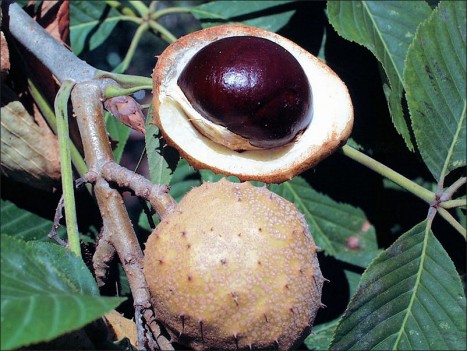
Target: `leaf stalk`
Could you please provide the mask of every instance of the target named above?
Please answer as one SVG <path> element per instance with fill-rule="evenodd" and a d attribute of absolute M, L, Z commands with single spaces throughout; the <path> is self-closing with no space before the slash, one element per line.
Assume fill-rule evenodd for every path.
<path fill-rule="evenodd" d="M 450 212 L 448 212 L 445 208 L 439 207 L 437 210 L 442 217 L 455 229 L 465 238 L 463 239 L 467 239 L 467 233 L 465 228 L 454 218 Z"/>
<path fill-rule="evenodd" d="M 450 200 L 440 203 L 440 207 L 444 208 L 445 209 L 449 209 L 459 207 L 463 207 L 467 206 L 467 199 L 456 199 L 454 200 Z"/>
<path fill-rule="evenodd" d="M 55 101 L 55 109 L 59 146 L 61 168 L 62 186 L 65 208 L 65 215 L 69 249 L 72 253 L 81 258 L 81 250 L 80 246 L 75 203 L 73 177 L 71 165 L 68 119 L 68 102 L 70 95 L 75 83 L 71 81 L 64 81 L 57 94 Z"/>
<path fill-rule="evenodd" d="M 175 42 L 178 38 L 174 35 L 167 29 L 159 23 L 153 20 L 151 20 L 148 22 L 151 28 L 152 29 L 156 32 L 160 33 L 162 38 L 166 41 L 166 42 L 171 43 Z"/>
<path fill-rule="evenodd" d="M 28 84 L 30 93 L 53 132 L 57 135 L 57 124 L 55 114 L 44 97 L 38 89 L 34 82 L 30 79 L 28 79 Z M 83 158 L 74 143 L 69 138 L 70 152 L 71 156 L 71 160 L 74 166 L 81 177 L 87 173 L 87 166 Z M 92 193 L 92 188 L 90 185 L 86 185 L 90 193 Z"/>
<path fill-rule="evenodd" d="M 149 28 L 149 26 L 147 22 L 143 22 L 137 29 L 134 36 L 133 37 L 128 50 L 123 61 L 112 71 L 118 73 L 122 73 L 127 70 L 128 67 L 134 55 L 139 42 L 140 42 L 142 36 Z"/>
<path fill-rule="evenodd" d="M 436 194 L 429 190 L 419 185 L 397 172 L 385 165 L 357 150 L 347 145 L 344 145 L 341 150 L 344 155 L 363 165 L 387 178 L 426 202 L 431 205 L 436 199 Z"/>
<path fill-rule="evenodd" d="M 109 86 L 105 91 L 104 97 L 107 99 L 114 97 L 128 95 L 130 95 L 138 91 L 143 90 L 150 90 L 152 89 L 152 85 L 145 85 L 141 86 L 137 86 L 130 88 L 124 89 L 120 88 L 117 86 Z"/>
<path fill-rule="evenodd" d="M 133 75 L 119 74 L 119 73 L 103 71 L 98 69 L 96 72 L 95 78 L 107 78 L 111 79 L 120 84 L 122 88 L 131 88 L 144 86 L 152 88 L 152 80 L 151 78 Z M 114 88 L 107 87 L 107 89 L 112 89 Z"/>
<path fill-rule="evenodd" d="M 140 15 L 142 17 L 144 17 L 148 15 L 149 9 L 144 3 L 143 1 L 137 0 L 132 0 L 134 1 L 130 1 L 130 3 L 136 10 Z"/>

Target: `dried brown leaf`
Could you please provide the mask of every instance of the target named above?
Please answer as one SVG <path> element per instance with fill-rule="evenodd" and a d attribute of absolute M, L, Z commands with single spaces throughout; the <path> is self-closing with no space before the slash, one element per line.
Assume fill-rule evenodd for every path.
<path fill-rule="evenodd" d="M 70 33 L 69 28 L 69 1 L 43 1 L 34 17 L 37 22 L 43 27 L 56 39 L 62 43 L 69 45 L 69 37 Z"/>
<path fill-rule="evenodd" d="M 1 146 L 1 172 L 22 183 L 30 185 L 37 188 L 51 190 L 60 178 L 60 166 L 58 146 L 58 142 L 56 136 L 51 133 L 47 126 L 41 128 L 20 102 L 14 98 L 14 94 L 5 86 L 2 86 L 1 128 L 0 132 Z"/>
<path fill-rule="evenodd" d="M 3 81 L 5 76 L 6 76 L 10 69 L 10 62 L 9 51 L 6 39 L 4 35 L 3 31 L 0 31 L 0 51 L 1 49 L 0 56 L 0 67 L 1 79 L 3 83 Z"/>

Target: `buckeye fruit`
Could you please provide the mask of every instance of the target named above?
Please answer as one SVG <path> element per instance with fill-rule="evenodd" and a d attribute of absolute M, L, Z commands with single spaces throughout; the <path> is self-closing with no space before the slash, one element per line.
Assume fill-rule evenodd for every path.
<path fill-rule="evenodd" d="M 173 43 L 159 56 L 153 72 L 153 123 L 157 125 L 168 144 L 176 148 L 182 157 L 197 169 L 209 169 L 216 173 L 236 176 L 242 180 L 257 180 L 269 183 L 278 183 L 289 179 L 315 165 L 343 145 L 350 135 L 353 124 L 353 107 L 346 85 L 326 64 L 293 42 L 275 33 L 251 26 L 228 24 L 208 28 L 186 35 Z"/>
<path fill-rule="evenodd" d="M 173 212 L 163 219 L 147 240 L 145 249 L 144 272 L 148 283 L 157 317 L 176 341 L 197 350 L 275 349 L 286 350 L 297 347 L 309 333 L 317 312 L 321 305 L 321 292 L 324 279 L 320 271 L 315 245 L 303 216 L 293 204 L 263 187 L 255 187 L 248 183 L 231 183 L 225 179 L 215 183 L 206 183 L 192 190 L 182 199 Z"/>

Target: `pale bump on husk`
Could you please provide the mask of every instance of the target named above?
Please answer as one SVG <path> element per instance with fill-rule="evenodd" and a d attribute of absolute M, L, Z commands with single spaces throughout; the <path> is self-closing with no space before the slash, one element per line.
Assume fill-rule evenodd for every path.
<path fill-rule="evenodd" d="M 353 124 L 353 106 L 346 86 L 338 76 L 323 62 L 291 41 L 272 32 L 254 27 L 239 25 L 220 25 L 189 34 L 181 38 L 169 46 L 159 57 L 153 73 L 153 106 L 154 116 L 153 123 L 159 127 L 168 144 L 174 146 L 185 159 L 197 169 L 209 169 L 217 173 L 236 176 L 241 180 L 257 180 L 269 183 L 283 182 L 312 167 L 344 144 L 350 135 Z M 177 79 L 192 56 L 203 47 L 220 38 L 247 35 L 259 36 L 271 40 L 287 49 L 301 64 L 309 80 L 313 96 L 313 118 L 308 128 L 293 142 L 280 148 L 253 150 L 237 152 L 212 141 L 199 132 L 190 120 L 194 118 L 198 119 L 197 114 L 180 96 L 180 90 L 177 85 Z M 222 131 L 210 130 L 214 134 Z"/>
<path fill-rule="evenodd" d="M 166 328 L 174 340 L 198 350 L 209 349 L 227 350 L 272 348 L 286 350 L 298 347 L 309 333 L 318 310 L 321 306 L 321 292 L 324 279 L 320 271 L 315 245 L 303 216 L 292 203 L 271 192 L 265 187 L 255 187 L 248 183 L 231 183 L 224 179 L 216 183 L 206 183 L 190 191 L 180 202 L 174 211 L 161 222 L 149 237 L 145 249 L 144 272 L 148 283 L 157 317 Z"/>

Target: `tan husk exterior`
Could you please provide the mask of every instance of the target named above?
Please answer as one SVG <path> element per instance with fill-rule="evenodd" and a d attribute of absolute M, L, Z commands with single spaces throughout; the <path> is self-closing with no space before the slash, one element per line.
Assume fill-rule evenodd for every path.
<path fill-rule="evenodd" d="M 271 192 L 265 187 L 257 188 L 248 183 L 231 183 L 224 179 L 216 183 L 206 183 L 190 191 L 181 201 L 175 210 L 159 224 L 147 241 L 145 251 L 144 271 L 152 296 L 157 318 L 164 324 L 174 340 L 198 350 L 209 349 L 217 350 L 258 349 L 272 348 L 286 350 L 297 347 L 309 333 L 317 312 L 321 305 L 321 294 L 323 279 L 317 258 L 316 247 L 304 218 L 292 203 Z"/>
<path fill-rule="evenodd" d="M 195 169 L 207 169 L 226 175 L 235 175 L 241 180 L 257 180 L 269 183 L 278 183 L 289 179 L 315 165 L 345 143 L 349 136 L 353 125 L 353 106 L 346 86 L 334 72 L 321 61 L 291 41 L 276 34 L 262 29 L 241 25 L 222 25 L 195 32 L 181 38 L 169 46 L 159 57 L 153 73 L 153 86 L 154 90 L 153 105 L 154 117 L 153 121 L 160 129 L 168 143 L 178 149 L 182 157 L 186 158 Z M 177 102 L 176 81 L 187 62 L 200 48 L 220 38 L 241 35 L 250 35 L 259 36 L 273 41 L 289 50 L 301 64 L 309 80 L 313 96 L 313 117 L 309 126 L 297 140 L 283 147 L 274 149 L 252 150 L 237 152 L 209 140 L 194 127 L 186 110 Z"/>

